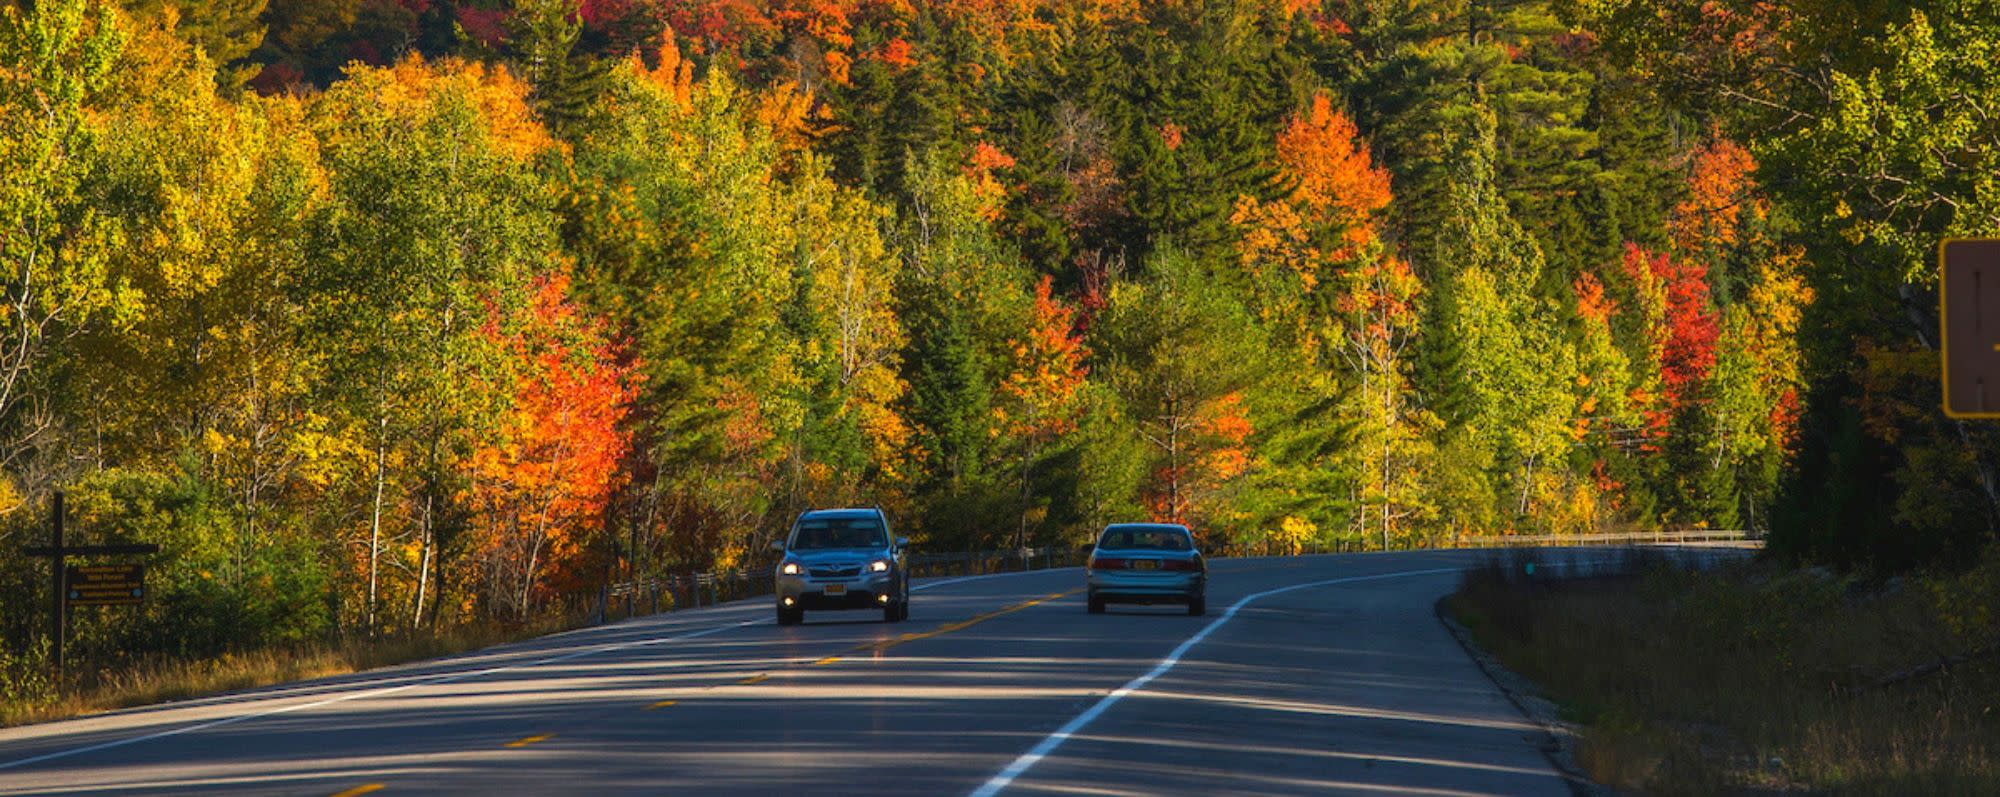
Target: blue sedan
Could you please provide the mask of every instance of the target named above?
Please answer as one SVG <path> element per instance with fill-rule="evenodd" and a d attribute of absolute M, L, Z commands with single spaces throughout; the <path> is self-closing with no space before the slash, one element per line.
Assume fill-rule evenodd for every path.
<path fill-rule="evenodd" d="M 1092 551 L 1087 567 L 1087 600 L 1089 613 L 1103 613 L 1107 603 L 1185 603 L 1191 616 L 1205 615 L 1206 562 L 1194 545 L 1191 531 L 1181 524 L 1144 524 L 1112 524 L 1103 531 Z"/>

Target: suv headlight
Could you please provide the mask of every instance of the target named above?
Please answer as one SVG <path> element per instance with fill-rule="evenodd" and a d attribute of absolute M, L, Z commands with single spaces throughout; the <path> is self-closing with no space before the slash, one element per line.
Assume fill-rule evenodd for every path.
<path fill-rule="evenodd" d="M 797 562 L 784 562 L 780 568 L 780 573 L 784 575 L 799 575 L 803 570 Z"/>
<path fill-rule="evenodd" d="M 891 563 L 887 560 L 876 560 L 870 564 L 870 570 L 877 573 L 886 572 L 890 569 Z"/>

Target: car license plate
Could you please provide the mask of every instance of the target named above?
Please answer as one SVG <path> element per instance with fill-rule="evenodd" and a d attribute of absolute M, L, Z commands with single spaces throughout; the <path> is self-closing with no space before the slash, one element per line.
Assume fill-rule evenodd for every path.
<path fill-rule="evenodd" d="M 1132 561 L 1132 566 L 1134 569 L 1147 570 L 1157 569 L 1159 566 L 1159 562 L 1155 560 L 1145 560 L 1141 559 Z"/>
<path fill-rule="evenodd" d="M 844 595 L 848 586 L 844 584 L 829 584 L 824 586 L 824 594 L 831 596 Z"/>

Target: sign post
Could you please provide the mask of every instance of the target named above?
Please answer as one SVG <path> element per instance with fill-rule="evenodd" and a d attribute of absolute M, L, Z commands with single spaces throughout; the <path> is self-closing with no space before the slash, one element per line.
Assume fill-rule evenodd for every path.
<path fill-rule="evenodd" d="M 1942 241 L 1939 248 L 1940 272 L 1939 294 L 1944 410 L 1952 419 L 2000 418 L 2000 239 L 1959 239 Z"/>
<path fill-rule="evenodd" d="M 157 553 L 160 547 L 155 544 L 131 544 L 67 546 L 64 541 L 64 495 L 57 490 L 52 497 L 51 545 L 23 547 L 23 554 L 50 559 L 51 577 L 51 629 L 53 644 L 53 660 L 58 686 L 62 683 L 65 665 L 67 607 L 74 605 L 134 605 L 144 600 L 143 565 L 66 566 L 67 556 L 139 555 Z"/>

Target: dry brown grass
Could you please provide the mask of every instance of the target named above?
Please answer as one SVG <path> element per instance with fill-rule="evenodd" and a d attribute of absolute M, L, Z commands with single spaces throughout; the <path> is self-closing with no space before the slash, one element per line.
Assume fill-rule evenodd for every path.
<path fill-rule="evenodd" d="M 0 702 L 0 728 L 70 718 L 119 709 L 206 696 L 271 685 L 356 672 L 453 654 L 537 636 L 577 625 L 573 622 L 550 621 L 528 627 L 487 625 L 460 626 L 433 633 L 348 641 L 342 644 L 242 652 L 201 660 L 160 659 L 111 670 L 82 674 L 82 685 L 56 697 L 46 687 Z"/>
<path fill-rule="evenodd" d="M 1745 563 L 1700 574 L 1653 566 L 1636 575 L 1564 582 L 1531 582 L 1512 576 L 1519 566 L 1489 568 L 1472 574 L 1450 604 L 1478 641 L 1518 672 L 1536 681 L 1584 729 L 1578 760 L 1600 783 L 1645 794 L 1739 794 L 1802 790 L 1851 794 L 2000 794 L 2000 655 L 1995 655 L 1994 605 L 2000 602 L 2000 563 L 1992 561 L 1969 574 L 1874 585 L 1817 572 Z M 1913 668 L 1971 653 L 1951 666 L 1909 677 Z"/>

